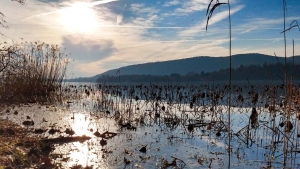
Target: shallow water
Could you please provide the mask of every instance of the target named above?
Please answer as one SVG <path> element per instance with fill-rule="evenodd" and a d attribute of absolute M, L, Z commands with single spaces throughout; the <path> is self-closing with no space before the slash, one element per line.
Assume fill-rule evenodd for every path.
<path fill-rule="evenodd" d="M 51 154 L 56 164 L 63 168 L 69 168 L 80 165 L 83 167 L 88 166 L 95 168 L 164 168 L 168 167 L 189 168 L 227 168 L 229 159 L 228 148 L 228 134 L 227 130 L 228 108 L 224 104 L 214 105 L 207 101 L 202 105 L 191 108 L 189 104 L 179 103 L 168 104 L 167 101 L 160 101 L 156 107 L 154 101 L 138 100 L 127 98 L 115 97 L 109 94 L 102 96 L 98 92 L 89 96 L 82 94 L 80 99 L 68 99 L 69 103 L 54 106 L 24 105 L 11 108 L 9 113 L 4 112 L 2 117 L 13 121 L 19 124 L 26 120 L 34 120 L 34 126 L 27 127 L 34 129 L 49 129 L 43 135 L 31 134 L 35 137 L 50 138 L 68 135 L 64 132 L 66 128 L 72 128 L 75 132 L 75 136 L 89 135 L 91 139 L 82 143 L 79 142 L 56 144 L 56 148 Z M 241 107 L 237 106 L 231 109 L 231 146 L 232 150 L 230 156 L 231 168 L 259 168 L 267 165 L 267 161 L 272 162 L 273 168 L 281 168 L 283 160 L 283 128 L 278 127 L 278 132 L 275 140 L 279 141 L 276 147 L 272 146 L 272 139 L 274 140 L 274 132 L 270 131 L 272 117 L 267 108 L 257 107 L 259 126 L 255 129 L 249 126 L 249 133 L 247 127 L 252 109 L 250 106 Z M 294 151 L 298 145 L 298 140 L 295 136 L 298 130 L 298 120 L 293 116 L 294 130 L 288 133 L 293 145 Z M 108 131 L 118 135 L 106 140 L 107 145 L 100 145 L 102 139 L 93 135 L 97 130 L 101 133 Z M 288 153 L 288 166 L 296 168 L 300 161 L 297 153 Z M 202 122 L 204 125 L 189 130 L 189 124 L 196 124 Z M 60 130 L 55 134 L 51 135 L 47 132 L 52 128 Z M 274 120 L 277 127 L 281 121 L 279 114 Z M 100 98 L 106 97 L 105 105 Z M 146 152 L 139 151 L 144 147 L 146 148 Z M 217 120 L 216 124 L 210 123 Z M 130 122 L 130 127 L 125 125 Z M 161 110 L 164 105 L 165 110 Z M 17 111 L 18 115 L 13 114 Z"/>

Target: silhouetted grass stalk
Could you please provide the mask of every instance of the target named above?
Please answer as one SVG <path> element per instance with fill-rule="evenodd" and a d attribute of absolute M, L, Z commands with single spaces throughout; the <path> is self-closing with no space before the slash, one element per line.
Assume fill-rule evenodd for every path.
<path fill-rule="evenodd" d="M 211 1 L 208 6 L 206 16 L 207 14 L 207 19 L 206 30 L 207 32 L 208 23 L 211 18 L 213 13 L 216 8 L 224 4 L 224 5 L 226 4 L 228 5 L 229 19 L 229 81 L 228 92 L 229 96 L 228 105 L 228 159 L 228 168 L 230 168 L 231 154 L 231 125 L 231 97 L 232 75 L 231 68 L 232 70 L 232 66 L 231 47 L 231 20 L 230 5 L 230 1 L 228 0 L 228 2 L 226 3 L 220 3 L 219 0 L 216 0 L 216 1 L 215 5 L 211 8 L 209 7 L 213 4 L 211 3 L 215 0 L 211 0 Z"/>
<path fill-rule="evenodd" d="M 292 74 L 291 81 L 288 85 L 287 75 L 287 71 L 286 54 L 286 31 L 290 31 L 293 28 L 297 26 L 300 32 L 300 30 L 299 26 L 296 20 L 293 21 L 288 29 L 286 29 L 286 22 L 285 20 L 287 7 L 286 2 L 286 0 L 283 0 L 283 4 L 284 26 L 284 31 L 280 33 L 284 33 L 284 41 L 285 59 L 285 67 L 284 71 L 285 77 L 285 89 L 284 108 L 285 111 L 284 116 L 284 121 L 290 123 L 291 111 L 291 109 L 290 111 L 292 104 L 291 106 L 293 91 L 293 67 L 292 69 Z M 284 159 L 283 166 L 286 167 L 287 153 L 288 145 L 286 136 L 286 132 L 285 134 L 284 141 Z M 294 67 L 294 39 L 293 41 L 293 65 Z M 297 23 L 294 25 L 292 24 Z"/>

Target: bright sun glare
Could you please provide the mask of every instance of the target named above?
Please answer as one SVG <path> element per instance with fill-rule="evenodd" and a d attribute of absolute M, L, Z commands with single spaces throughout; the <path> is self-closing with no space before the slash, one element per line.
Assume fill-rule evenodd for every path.
<path fill-rule="evenodd" d="M 91 7 L 89 7 L 88 3 L 76 3 L 69 7 L 64 10 L 63 11 L 61 15 L 61 21 L 64 26 L 65 27 L 69 30 L 73 30 L 83 32 L 89 32 L 93 30 L 97 27 L 97 20 L 95 12 Z"/>

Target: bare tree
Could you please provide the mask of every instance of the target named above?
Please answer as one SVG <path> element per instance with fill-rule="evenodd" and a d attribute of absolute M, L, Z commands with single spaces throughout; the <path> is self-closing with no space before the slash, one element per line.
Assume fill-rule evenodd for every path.
<path fill-rule="evenodd" d="M 10 59 L 11 58 L 8 58 L 12 52 L 13 51 L 12 48 L 16 48 L 14 46 L 8 47 L 6 47 L 2 46 L 2 48 L 0 50 L 0 72 L 5 71 L 3 70 L 9 67 Z M 4 12 L 3 14 L 0 10 L 0 26 L 5 27 L 3 28 L 8 28 L 8 26 L 6 26 L 6 22 Z M 26 0 L 11 0 L 17 2 L 21 4 L 24 4 Z M 1 35 L 3 36 L 4 34 L 0 32 L 0 36 Z M 6 43 L 5 41 L 4 44 Z M 1 42 L 0 45 L 1 46 Z"/>
<path fill-rule="evenodd" d="M 0 26 L 5 27 L 3 28 L 8 28 L 5 23 L 6 23 L 6 20 L 4 19 L 5 17 L 4 12 L 3 14 L 0 10 Z M 21 4 L 24 4 L 26 0 L 13 0 L 11 1 L 15 1 Z M 0 35 L 4 35 L 1 33 L 0 31 Z"/>

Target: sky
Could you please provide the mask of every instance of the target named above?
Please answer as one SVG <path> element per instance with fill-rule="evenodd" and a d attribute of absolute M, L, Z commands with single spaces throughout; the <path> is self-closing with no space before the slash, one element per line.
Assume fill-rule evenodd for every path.
<path fill-rule="evenodd" d="M 68 78 L 87 77 L 102 73 L 106 71 L 124 66 L 143 63 L 171 60 L 201 56 L 229 56 L 229 18 L 228 5 L 222 5 L 215 10 L 206 31 L 206 25 L 207 21 L 206 10 L 210 0 L 26 0 L 24 5 L 8 0 L 0 0 L 0 10 L 5 16 L 6 24 L 9 28 L 0 27 L 0 33 L 5 35 L 0 37 L 0 42 L 17 42 L 25 40 L 29 42 L 44 42 L 50 44 L 57 44 L 66 49 L 65 52 L 70 54 L 71 61 L 68 66 Z M 283 4 L 282 0 L 230 0 L 230 6 L 232 29 L 232 54 L 251 53 L 259 53 L 271 55 L 284 56 L 284 37 L 281 33 L 284 29 Z M 300 25 L 300 0 L 286 0 L 286 29 L 295 19 Z M 300 30 L 295 27 L 286 33 L 287 41 L 287 56 L 293 56 L 292 39 L 295 43 L 295 55 L 300 55 Z M 227 0 L 220 0 L 220 2 L 227 2 Z"/>

